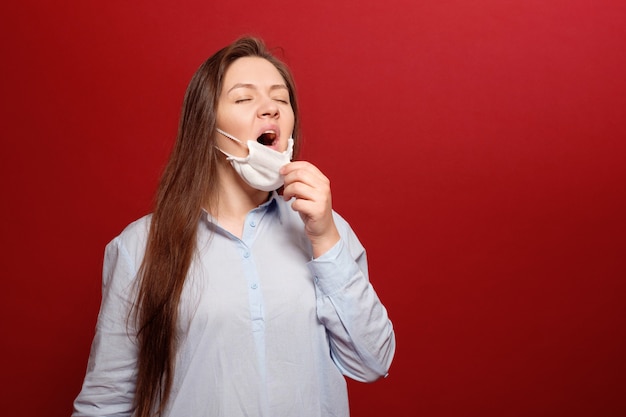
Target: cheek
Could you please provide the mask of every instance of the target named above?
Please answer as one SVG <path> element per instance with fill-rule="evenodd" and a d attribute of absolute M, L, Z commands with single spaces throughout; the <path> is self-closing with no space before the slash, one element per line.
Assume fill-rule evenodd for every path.
<path fill-rule="evenodd" d="M 216 109 L 215 118 L 217 128 L 223 129 L 223 127 L 226 123 L 226 118 L 223 106 L 220 106 Z"/>
<path fill-rule="evenodd" d="M 216 114 L 216 123 L 218 128 L 225 130 L 230 126 L 235 123 L 236 115 L 231 111 L 229 111 L 228 107 L 221 107 Z"/>
<path fill-rule="evenodd" d="M 245 120 L 246 116 L 244 109 L 240 106 L 233 105 L 229 103 L 224 103 L 219 105 L 216 111 L 216 122 L 219 127 L 224 130 L 227 127 L 235 127 L 241 124 Z M 233 134 L 236 132 L 228 132 Z"/>
<path fill-rule="evenodd" d="M 292 135 L 295 127 L 295 117 L 293 111 L 292 111 L 287 114 L 285 118 L 286 120 L 287 118 L 287 123 L 288 131 L 289 135 Z"/>

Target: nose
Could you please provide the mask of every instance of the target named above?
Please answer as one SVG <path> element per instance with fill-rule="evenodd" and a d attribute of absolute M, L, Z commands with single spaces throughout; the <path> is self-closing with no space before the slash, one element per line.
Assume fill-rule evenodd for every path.
<path fill-rule="evenodd" d="M 275 118 L 279 116 L 279 108 L 276 102 L 269 97 L 264 99 L 259 107 L 258 112 L 258 116 L 264 118 Z"/>

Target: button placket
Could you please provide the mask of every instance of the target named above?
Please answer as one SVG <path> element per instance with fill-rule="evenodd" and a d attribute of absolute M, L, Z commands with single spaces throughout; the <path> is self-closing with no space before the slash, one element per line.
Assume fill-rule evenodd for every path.
<path fill-rule="evenodd" d="M 243 238 L 240 242 L 241 257 L 245 273 L 246 285 L 248 289 L 248 297 L 250 312 L 251 323 L 253 332 L 262 332 L 264 328 L 264 312 L 262 294 L 260 290 L 260 284 L 259 279 L 250 245 L 253 240 L 256 224 L 255 220 L 248 220 L 244 227 L 244 234 Z"/>

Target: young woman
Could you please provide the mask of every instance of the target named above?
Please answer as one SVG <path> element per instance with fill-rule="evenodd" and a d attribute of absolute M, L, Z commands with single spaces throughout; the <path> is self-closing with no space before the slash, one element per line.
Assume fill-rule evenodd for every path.
<path fill-rule="evenodd" d="M 367 383 L 388 373 L 395 349 L 395 335 L 386 311 L 369 282 L 365 251 L 346 221 L 332 210 L 329 180 L 313 165 L 304 161 L 289 162 L 299 146 L 298 110 L 293 79 L 285 65 L 270 54 L 259 39 L 242 38 L 211 56 L 194 74 L 185 96 L 176 144 L 159 186 L 154 213 L 131 224 L 105 248 L 102 303 L 83 387 L 75 401 L 73 416 L 272 417 L 284 416 L 313 417 L 349 415 L 345 376 Z"/>

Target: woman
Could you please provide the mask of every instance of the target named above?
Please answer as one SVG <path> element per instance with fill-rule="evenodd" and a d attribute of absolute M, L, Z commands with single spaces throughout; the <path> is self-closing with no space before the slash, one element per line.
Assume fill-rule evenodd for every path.
<path fill-rule="evenodd" d="M 298 115 L 294 83 L 286 66 L 270 54 L 260 40 L 244 37 L 211 56 L 194 74 L 185 96 L 176 144 L 159 186 L 154 213 L 131 224 L 106 247 L 103 272 L 103 299 L 83 387 L 74 404 L 74 416 L 167 416 L 180 417 L 211 416 L 349 416 L 345 376 L 361 381 L 373 381 L 387 373 L 395 350 L 395 335 L 385 309 L 368 281 L 365 251 L 347 223 L 332 210 L 329 180 L 313 165 L 304 161 L 289 162 L 299 143 Z"/>

